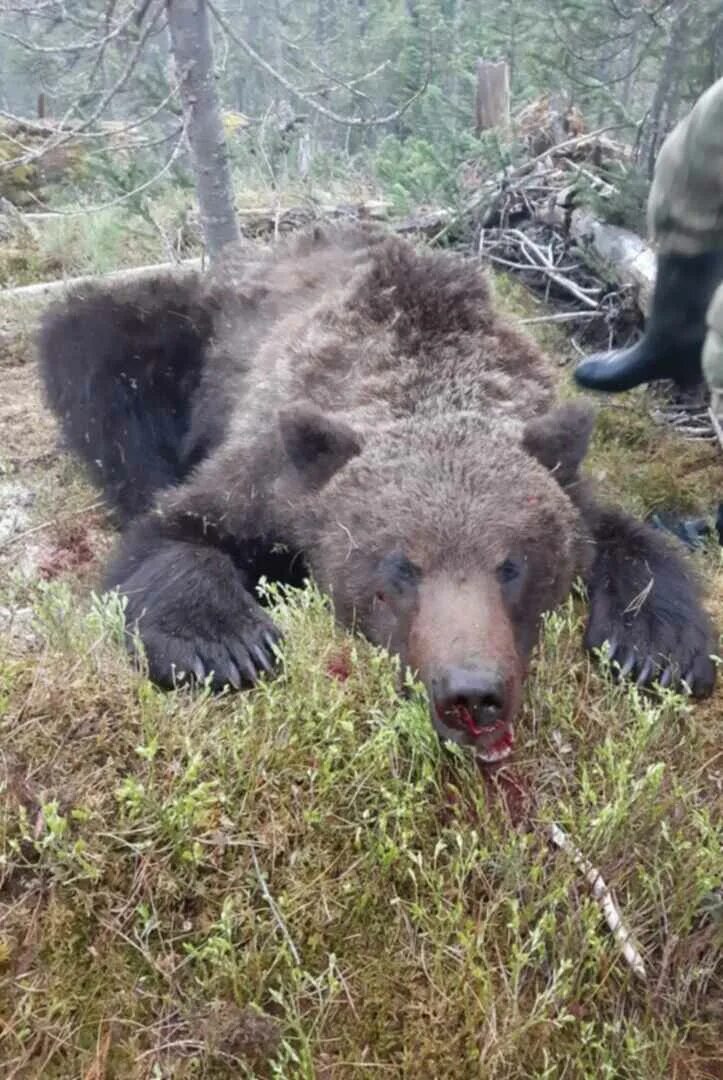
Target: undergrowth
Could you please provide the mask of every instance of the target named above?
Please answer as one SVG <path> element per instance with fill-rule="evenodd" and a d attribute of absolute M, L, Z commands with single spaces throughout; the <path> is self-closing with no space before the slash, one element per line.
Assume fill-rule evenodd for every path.
<path fill-rule="evenodd" d="M 704 1057 L 715 1044 L 719 926 L 709 912 L 723 869 L 709 794 L 718 737 L 698 711 L 670 693 L 653 700 L 621 686 L 581 656 L 579 614 L 574 599 L 547 619 L 530 681 L 514 764 L 485 774 L 459 751 L 437 743 L 420 690 L 399 698 L 396 665 L 387 655 L 337 630 L 327 603 L 312 589 L 271 597 L 287 642 L 282 673 L 249 694 L 215 698 L 204 692 L 161 693 L 127 663 L 120 647 L 124 615 L 116 598 L 95 598 L 82 609 L 67 582 L 37 586 L 35 607 L 40 650 L 31 660 L 7 658 L 1 669 L 4 805 L 0 829 L 3 911 L 1 937 L 4 1076 L 22 1069 L 42 1077 L 109 1076 L 363 1076 L 370 1069 L 412 1077 L 663 1077 L 683 1051 Z M 556 820 L 607 875 L 639 944 L 652 977 L 645 987 L 630 973 L 574 865 L 546 842 L 546 826 Z"/>

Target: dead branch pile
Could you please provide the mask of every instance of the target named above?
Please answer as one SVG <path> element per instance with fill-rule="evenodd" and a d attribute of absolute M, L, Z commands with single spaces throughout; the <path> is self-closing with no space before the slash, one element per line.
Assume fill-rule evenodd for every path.
<path fill-rule="evenodd" d="M 581 114 L 562 107 L 551 96 L 526 107 L 514 120 L 516 138 L 533 156 L 481 180 L 467 207 L 479 258 L 518 276 L 535 293 L 555 307 L 556 312 L 521 321 L 568 323 L 571 345 L 580 355 L 630 344 L 641 334 L 655 283 L 656 257 L 653 249 L 640 233 L 604 220 L 606 203 L 612 210 L 624 195 L 616 184 L 636 179 L 630 148 L 609 138 L 608 129 L 584 133 Z M 713 441 L 720 437 L 712 426 L 705 393 L 676 396 L 668 385 L 650 388 L 650 412 L 655 421 L 675 428 L 683 437 Z M 640 210 L 644 228 L 644 197 L 640 197 Z"/>
<path fill-rule="evenodd" d="M 589 208 L 590 192 L 610 200 L 617 193 L 608 178 L 613 172 L 623 176 L 631 167 L 629 149 L 600 131 L 566 135 L 582 126 L 581 118 L 555 114 L 546 121 L 540 105 L 530 106 L 517 118 L 518 135 L 538 152 L 520 164 L 505 169 L 483 181 L 468 207 L 475 220 L 478 252 L 485 260 L 516 272 L 535 291 L 565 307 L 555 318 L 582 325 L 596 323 L 601 344 L 610 345 L 630 336 L 646 312 L 655 275 L 655 256 L 645 240 L 631 230 L 610 224 L 595 216 Z M 562 133 L 562 142 L 549 142 Z"/>

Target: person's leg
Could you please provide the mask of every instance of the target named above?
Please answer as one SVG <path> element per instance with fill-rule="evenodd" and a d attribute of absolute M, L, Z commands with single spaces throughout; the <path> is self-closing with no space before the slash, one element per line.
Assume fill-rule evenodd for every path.
<path fill-rule="evenodd" d="M 711 395 L 711 410 L 719 426 L 723 429 L 723 282 L 718 287 L 709 306 L 706 319 L 707 331 L 702 354 L 702 370 Z M 715 526 L 720 544 L 723 545 L 723 492 L 718 506 Z"/>
<path fill-rule="evenodd" d="M 706 311 L 717 288 L 723 281 L 723 77 L 705 91 L 691 110 L 666 138 L 657 159 L 647 207 L 649 236 L 658 249 L 658 269 L 649 319 L 643 339 L 632 348 L 591 356 L 580 363 L 574 375 L 578 384 L 586 388 L 616 393 L 656 379 L 671 379 L 681 386 L 691 386 L 701 381 L 701 355 L 706 332 Z"/>
<path fill-rule="evenodd" d="M 573 374 L 578 385 L 590 389 L 609 392 L 622 392 L 652 380 L 671 379 L 682 387 L 691 386 L 701 381 L 701 356 L 706 333 L 705 315 L 712 297 L 723 278 L 723 249 L 692 256 L 672 254 L 660 255 L 650 316 L 644 337 L 633 347 L 608 353 L 594 354 L 580 362 Z"/>
<path fill-rule="evenodd" d="M 708 307 L 706 318 L 707 331 L 702 351 L 702 371 L 709 389 L 711 398 L 711 409 L 719 423 L 723 426 L 723 282 L 716 290 Z"/>

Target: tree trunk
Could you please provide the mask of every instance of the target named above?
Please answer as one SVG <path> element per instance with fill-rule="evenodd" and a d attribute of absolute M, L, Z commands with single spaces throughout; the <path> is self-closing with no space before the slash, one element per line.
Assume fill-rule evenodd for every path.
<path fill-rule="evenodd" d="M 643 151 L 641 155 L 648 178 L 652 178 L 654 171 L 658 152 L 666 134 L 663 125 L 664 112 L 673 110 L 673 100 L 677 87 L 677 76 L 685 55 L 688 36 L 687 15 L 689 5 L 687 1 L 679 5 L 668 30 L 667 41 L 648 121 L 648 134 L 643 143 Z"/>
<path fill-rule="evenodd" d="M 168 22 L 171 45 L 179 83 L 187 127 L 187 135 L 195 170 L 200 218 L 209 259 L 214 260 L 225 245 L 240 241 L 240 231 L 234 205 L 232 183 L 224 131 L 214 77 L 211 35 L 205 0 L 167 0 Z"/>

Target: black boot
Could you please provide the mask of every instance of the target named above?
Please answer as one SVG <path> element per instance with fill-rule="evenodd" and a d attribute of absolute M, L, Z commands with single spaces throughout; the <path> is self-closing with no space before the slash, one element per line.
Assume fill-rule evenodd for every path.
<path fill-rule="evenodd" d="M 655 513 L 648 518 L 648 522 L 654 527 L 673 535 L 691 549 L 695 550 L 703 546 L 708 538 L 714 538 L 713 529 L 718 543 L 723 547 L 723 501 L 718 505 L 714 524 L 712 530 L 710 521 L 704 518 L 692 519 L 683 519 L 673 513 L 664 511 Z"/>
<path fill-rule="evenodd" d="M 710 523 L 704 519 L 683 519 L 671 512 L 660 512 L 652 515 L 647 521 L 655 528 L 670 534 L 675 537 L 691 550 L 695 550 L 703 546 L 711 533 Z"/>
<path fill-rule="evenodd" d="M 723 279 L 723 251 L 717 250 L 694 256 L 667 254 L 659 256 L 651 311 L 644 337 L 633 347 L 608 353 L 593 354 L 577 366 L 574 377 L 578 385 L 589 389 L 620 393 L 652 380 L 671 379 L 681 387 L 691 387 L 702 380 L 701 355 L 706 332 L 705 318 L 708 306 L 717 286 Z"/>

